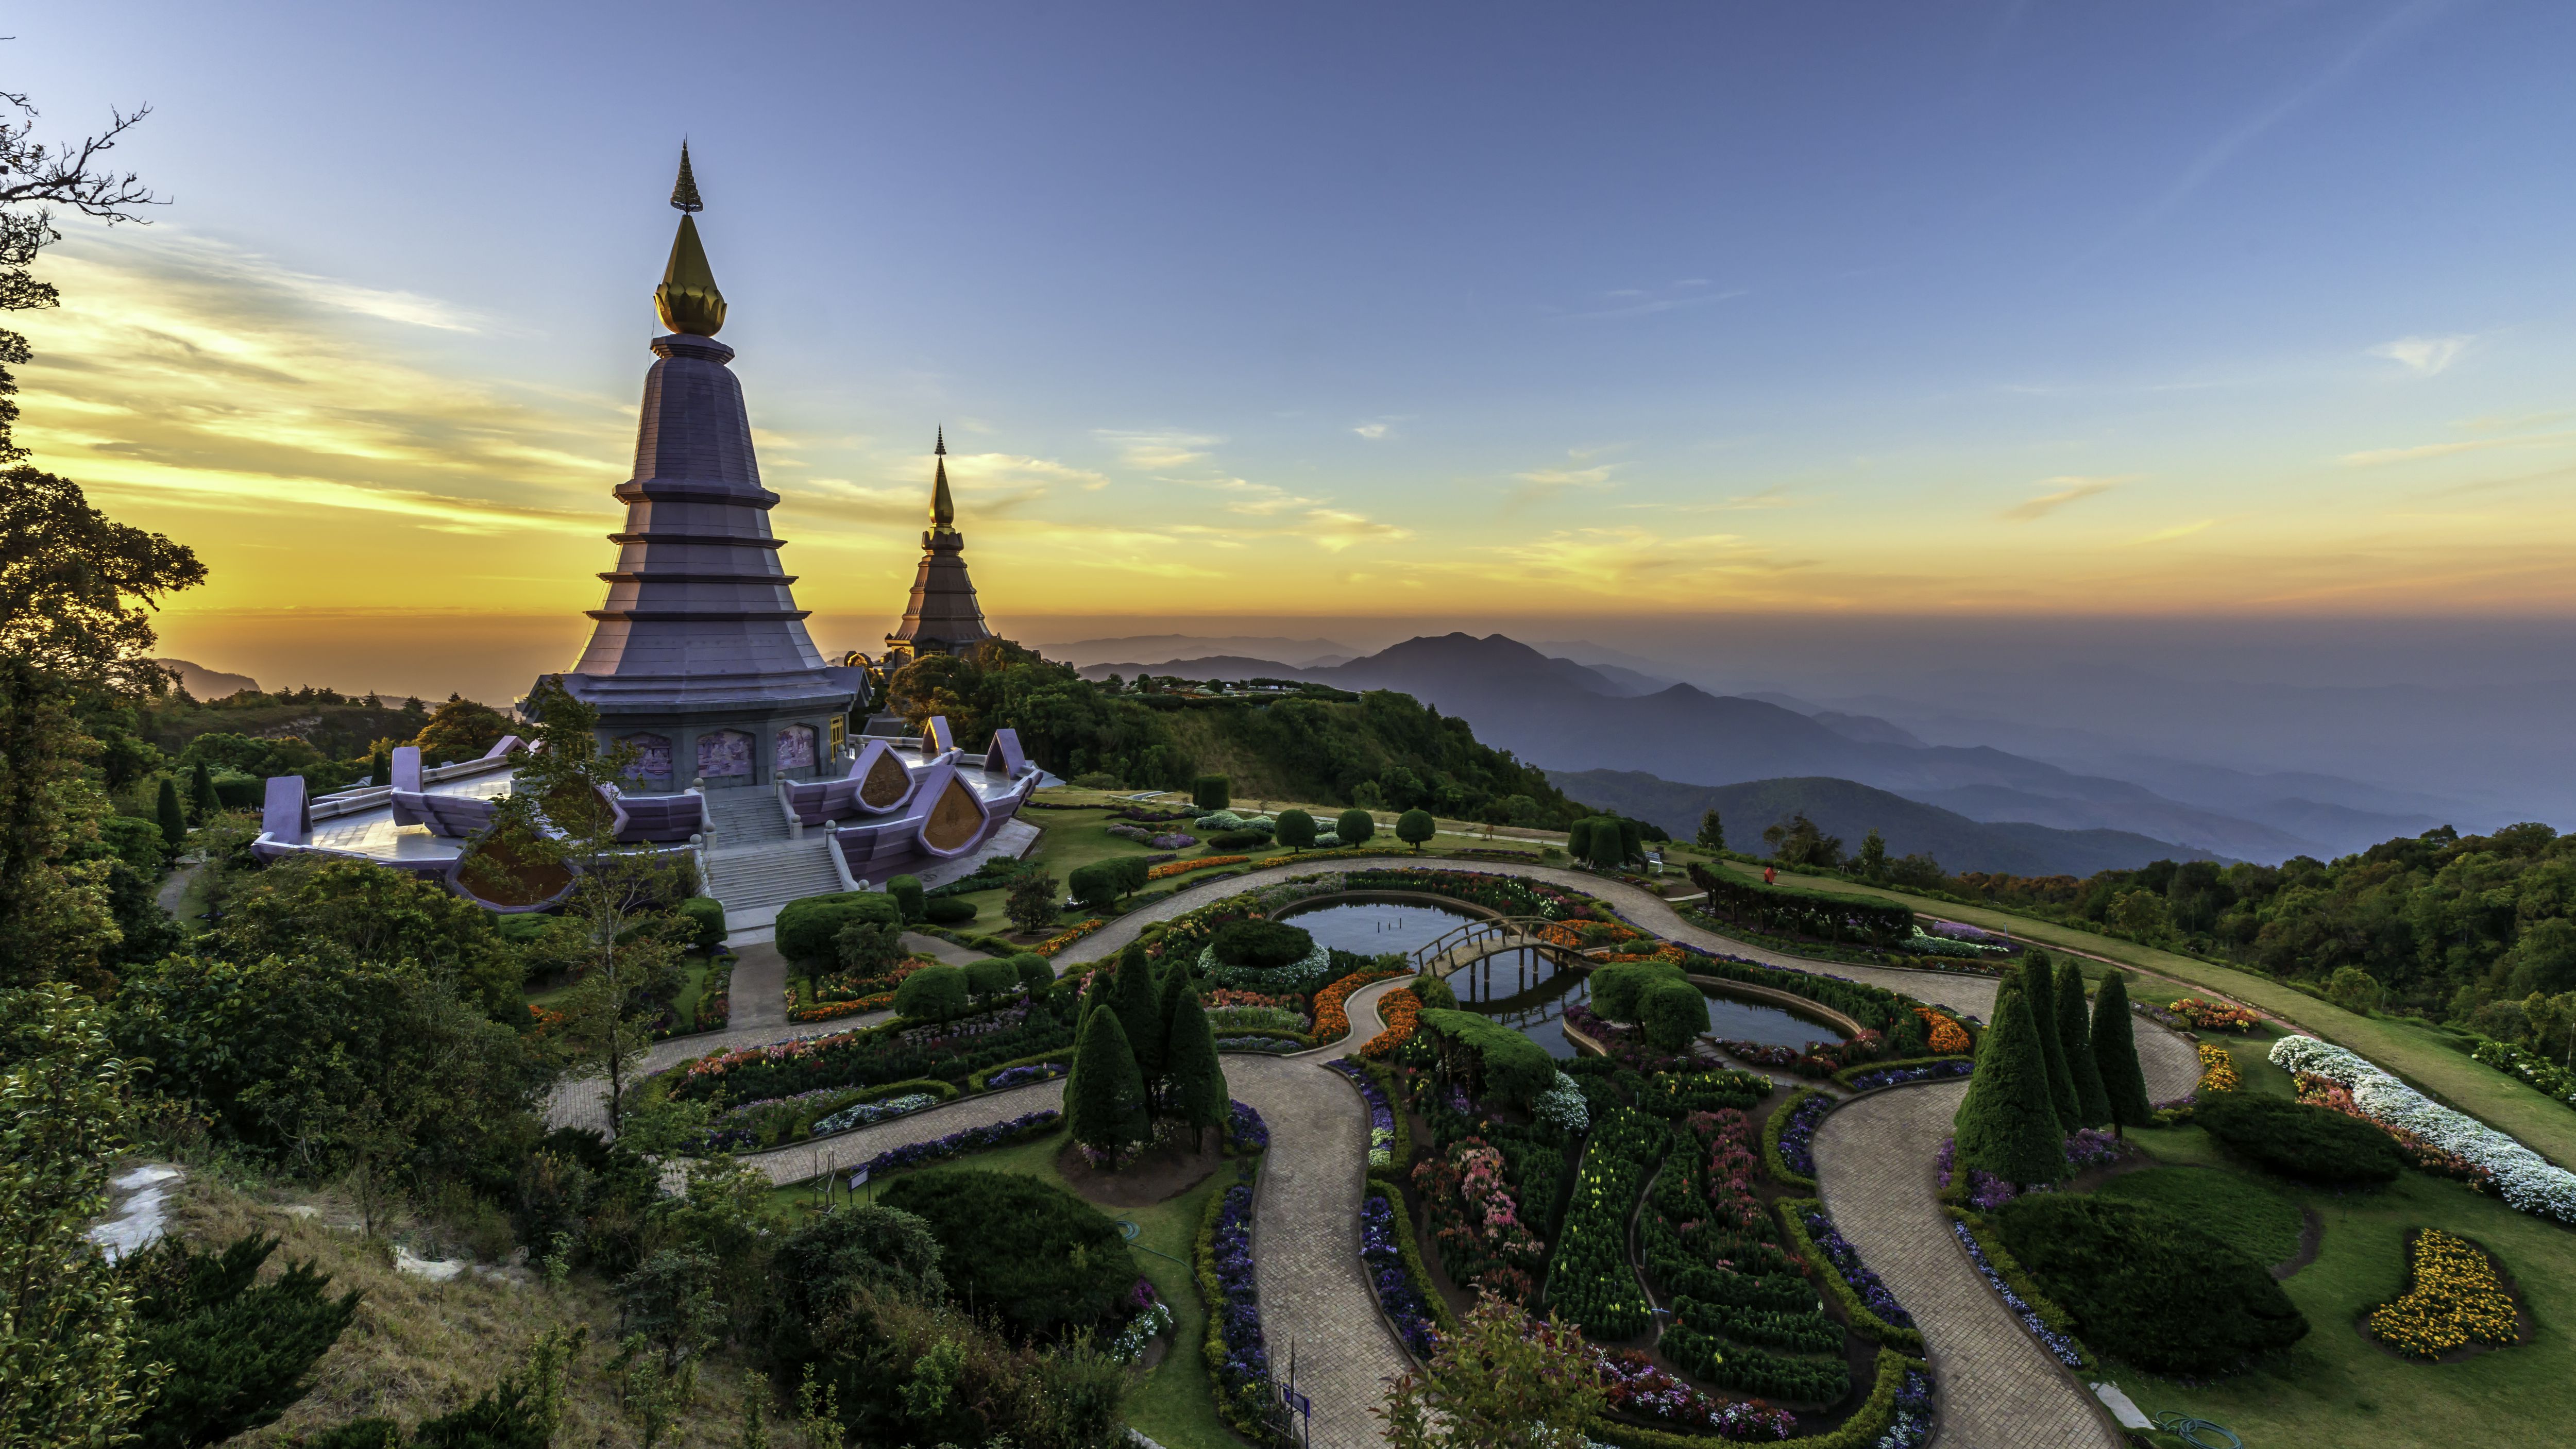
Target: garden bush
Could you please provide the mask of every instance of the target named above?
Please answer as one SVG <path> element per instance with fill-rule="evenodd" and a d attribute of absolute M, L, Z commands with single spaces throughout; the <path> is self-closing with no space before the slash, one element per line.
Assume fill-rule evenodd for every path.
<path fill-rule="evenodd" d="M 971 996 L 980 1000 L 1004 993 L 1016 991 L 1020 985 L 1020 974 L 1009 960 L 1000 958 L 986 958 L 971 962 L 963 967 L 967 989 Z"/>
<path fill-rule="evenodd" d="M 1019 953 L 1004 958 L 1012 967 L 1023 989 L 1035 994 L 1052 986 L 1057 979 L 1053 966 L 1046 958 L 1030 953 Z"/>
<path fill-rule="evenodd" d="M 1021 1174 L 951 1167 L 898 1178 L 879 1197 L 881 1205 L 920 1216 L 941 1247 L 940 1268 L 952 1293 L 974 1313 L 994 1313 L 1026 1332 L 1042 1335 L 1094 1326 L 1113 1313 L 1141 1274 L 1115 1222 L 1066 1190 Z"/>
<path fill-rule="evenodd" d="M 1221 832 L 1211 837 L 1208 842 L 1211 848 L 1218 851 L 1235 851 L 1258 847 L 1268 843 L 1269 837 L 1263 832 L 1248 830 L 1233 830 Z"/>
<path fill-rule="evenodd" d="M 1364 845 L 1374 836 L 1376 828 L 1374 817 L 1365 809 L 1354 808 L 1343 812 L 1337 817 L 1334 832 L 1340 844 L 1349 848 Z"/>
<path fill-rule="evenodd" d="M 1672 1133 L 1663 1123 L 1632 1110 L 1621 1109 L 1606 1115 L 1591 1131 L 1565 1224 L 1549 1263 L 1548 1302 L 1596 1339 L 1621 1340 L 1642 1334 L 1652 1322 L 1646 1293 L 1629 1264 L 1627 1224 L 1649 1173 L 1672 1147 Z"/>
<path fill-rule="evenodd" d="M 1193 803 L 1202 810 L 1213 811 L 1225 809 L 1230 803 L 1230 782 L 1228 777 L 1220 775 L 1198 776 L 1194 782 L 1192 795 Z"/>
<path fill-rule="evenodd" d="M 1472 1053 L 1483 1093 L 1526 1108 L 1553 1086 L 1559 1068 L 1545 1049 L 1520 1032 L 1476 1013 L 1454 1010 L 1424 1010 L 1418 1025 L 1441 1039 L 1443 1058 L 1457 1065 L 1452 1052 Z"/>
<path fill-rule="evenodd" d="M 679 903 L 676 912 L 696 929 L 689 948 L 701 952 L 711 952 L 722 945 L 726 933 L 724 908 L 719 900 L 704 896 L 693 896 Z"/>
<path fill-rule="evenodd" d="M 925 967 L 909 976 L 896 988 L 894 1008 L 900 1017 L 913 1022 L 939 1021 L 963 1015 L 968 1007 L 970 988 L 966 971 L 953 965 L 941 964 Z"/>
<path fill-rule="evenodd" d="M 1222 965 L 1268 970 L 1296 964 L 1312 954 L 1315 942 L 1309 933 L 1296 927 L 1272 921 L 1248 919 L 1229 922 L 1218 928 L 1211 943 L 1215 961 Z"/>
<path fill-rule="evenodd" d="M 1676 976 L 1649 984 L 1638 998 L 1639 1021 L 1648 1043 L 1665 1051 L 1682 1052 L 1709 1023 L 1708 1005 L 1699 988 Z"/>
<path fill-rule="evenodd" d="M 2330 1185 L 2388 1183 L 2397 1177 L 2407 1162 L 2400 1148 L 2379 1128 L 2325 1108 L 2238 1092 L 2208 1096 L 2194 1108 L 2192 1120 L 2232 1150 L 2265 1169 L 2299 1180 Z"/>
<path fill-rule="evenodd" d="M 1991 1219 L 2002 1244 L 2072 1318 L 2086 1340 L 2154 1373 L 2198 1374 L 2226 1371 L 2299 1341 L 2310 1326 L 2263 1264 L 2178 1215 L 2151 1206 L 2088 1195 L 2048 1193 L 2025 1195 L 1996 1210 Z"/>
<path fill-rule="evenodd" d="M 889 878 L 884 884 L 884 894 L 895 901 L 905 923 L 922 921 L 925 902 L 924 888 L 917 876 L 902 874 Z"/>
<path fill-rule="evenodd" d="M 844 926 L 857 922 L 902 924 L 901 909 L 893 898 L 883 893 L 860 891 L 819 895 L 791 902 L 780 911 L 775 923 L 774 940 L 779 953 L 791 963 L 809 969 L 827 967 L 836 961 L 834 940 Z"/>
<path fill-rule="evenodd" d="M 1591 973 L 1588 984 L 1591 1009 L 1599 1015 L 1614 1022 L 1635 1023 L 1638 1019 L 1639 1003 L 1647 988 L 1661 981 L 1680 981 L 1679 969 L 1664 963 L 1633 962 L 1600 966 Z"/>
<path fill-rule="evenodd" d="M 1906 940 L 1915 928 L 1912 908 L 1884 898 L 1765 885 L 1693 863 L 1689 868 L 1690 881 L 1706 895 L 1706 910 L 1730 923 L 1777 935 L 1861 943 L 1885 949 Z"/>
<path fill-rule="evenodd" d="M 932 925 L 955 926 L 971 921 L 978 915 L 978 907 L 972 902 L 952 897 L 928 901 L 923 906 L 923 918 Z"/>

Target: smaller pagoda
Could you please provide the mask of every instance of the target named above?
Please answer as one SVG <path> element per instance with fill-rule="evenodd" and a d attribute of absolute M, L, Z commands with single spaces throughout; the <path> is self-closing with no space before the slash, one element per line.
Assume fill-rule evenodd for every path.
<path fill-rule="evenodd" d="M 944 426 L 938 432 L 934 452 L 934 485 L 930 515 L 932 527 L 922 535 L 923 551 L 905 613 L 897 629 L 885 637 L 885 666 L 889 673 L 916 658 L 937 654 L 959 654 L 994 635 L 983 615 L 963 557 L 964 538 L 954 526 L 955 509 L 945 472 Z"/>

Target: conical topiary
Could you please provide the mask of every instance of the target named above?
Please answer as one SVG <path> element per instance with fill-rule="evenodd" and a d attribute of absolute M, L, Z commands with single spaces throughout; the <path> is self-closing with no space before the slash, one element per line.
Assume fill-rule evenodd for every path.
<path fill-rule="evenodd" d="M 1195 991 L 1185 989 L 1176 1000 L 1169 1024 L 1169 1040 L 1167 1112 L 1171 1118 L 1198 1131 L 1226 1126 L 1230 1091 L 1215 1044 L 1215 1036 Z"/>
<path fill-rule="evenodd" d="M 2007 977 L 1998 989 L 1994 1021 L 1979 1042 L 1968 1091 L 1954 1119 L 1956 1171 L 1963 1176 L 1978 1169 L 2020 1186 L 2053 1183 L 2063 1178 L 2065 1166 L 2063 1139 L 2050 1095 L 2041 1035 L 2026 998 L 2023 977 Z"/>
<path fill-rule="evenodd" d="M 2046 1065 L 2049 1094 L 2062 1132 L 2071 1132 L 2081 1125 L 2081 1106 L 2057 1027 L 2054 962 L 2047 952 L 2034 949 L 2029 952 L 2023 964 L 2023 991 L 2036 1024 L 2041 1027 L 2039 1043 Z"/>
<path fill-rule="evenodd" d="M 2154 1112 L 2136 1050 L 2124 976 L 2115 971 L 2106 977 L 2097 997 L 2091 1028 L 2091 1043 L 2115 1127 L 2146 1126 L 2154 1123 Z"/>
<path fill-rule="evenodd" d="M 2080 1107 L 2079 1126 L 2096 1128 L 2109 1125 L 2111 1118 L 2107 1094 L 2091 1045 L 2087 1018 L 2083 975 L 2077 963 L 2071 958 L 2061 963 L 2056 979 L 2057 1031 L 2075 1085 Z"/>
<path fill-rule="evenodd" d="M 1073 1071 L 1066 1090 L 1067 1125 L 1076 1143 L 1109 1157 L 1145 1139 L 1149 1128 L 1144 1083 L 1115 1010 L 1096 1010 L 1085 1020 L 1076 1050 Z"/>
<path fill-rule="evenodd" d="M 187 826 L 175 780 L 165 775 L 160 779 L 156 802 L 157 823 L 166 845 L 175 851 L 186 843 Z"/>
<path fill-rule="evenodd" d="M 211 779 L 209 767 L 202 758 L 195 762 L 191 772 L 189 801 L 197 823 L 203 823 L 221 812 L 222 805 Z M 383 784 L 389 782 L 390 774 L 376 783 Z"/>
<path fill-rule="evenodd" d="M 1164 1076 L 1165 1050 L 1163 1014 L 1150 959 L 1141 945 L 1131 944 L 1121 953 L 1111 988 L 1111 1001 L 1115 1006 L 1151 1101 L 1160 1096 L 1156 1086 Z"/>

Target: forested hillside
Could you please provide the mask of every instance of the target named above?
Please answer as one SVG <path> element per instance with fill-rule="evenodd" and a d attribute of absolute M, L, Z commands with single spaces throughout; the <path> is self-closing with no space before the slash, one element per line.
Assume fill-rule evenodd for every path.
<path fill-rule="evenodd" d="M 2135 870 L 2101 872 L 2087 879 L 1964 874 L 1951 881 L 1958 893 L 2051 915 L 2103 924 L 2151 940 L 2179 943 L 2296 979 L 2328 984 L 2341 967 L 2365 972 L 2386 1004 L 2477 1023 L 2494 1035 L 2516 1037 L 2521 1006 L 2497 1006 L 2576 991 L 2576 836 L 2561 836 L 2545 824 L 2521 824 L 2484 836 L 2461 836 L 2449 827 L 2386 842 L 2329 864 L 2302 857 L 2276 867 L 2163 861 Z"/>
<path fill-rule="evenodd" d="M 1559 828 L 1593 812 L 1571 801 L 1537 769 L 1478 742 L 1466 722 L 1387 690 L 1359 694 L 1311 684 L 1258 694 L 1217 696 L 1152 681 L 1133 687 L 1093 683 L 1008 641 L 990 641 L 967 656 L 916 660 L 895 677 L 891 689 L 910 719 L 945 714 L 960 744 L 978 745 L 1000 724 L 1015 725 L 1032 758 L 1066 778 L 1142 788 L 1179 788 L 1199 773 L 1226 774 L 1238 796 L 1403 809 L 1421 806 L 1451 817 Z"/>

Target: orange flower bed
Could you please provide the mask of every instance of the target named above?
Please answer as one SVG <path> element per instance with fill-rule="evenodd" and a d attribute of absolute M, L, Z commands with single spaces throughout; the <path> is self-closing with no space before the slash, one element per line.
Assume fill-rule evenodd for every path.
<path fill-rule="evenodd" d="M 564 1024 L 567 1019 L 566 1014 L 531 1003 L 528 1008 L 533 1018 L 533 1030 L 539 1034 L 547 1033 Z"/>
<path fill-rule="evenodd" d="M 1380 999 L 1379 1012 L 1387 1026 L 1360 1048 L 1362 1056 L 1381 1060 L 1415 1034 L 1421 1007 L 1420 998 L 1411 988 L 1404 988 L 1389 993 Z"/>
<path fill-rule="evenodd" d="M 1107 924 L 1103 918 L 1093 918 L 1058 934 L 1033 948 L 1034 953 L 1042 957 L 1051 957 Z"/>
<path fill-rule="evenodd" d="M 1661 963 L 1684 964 L 1687 954 L 1678 944 L 1664 943 L 1652 952 L 1614 952 L 1602 958 L 1605 964 L 1640 963 Z"/>
<path fill-rule="evenodd" d="M 1168 862 L 1151 867 L 1147 871 L 1147 880 L 1162 879 L 1204 869 L 1248 862 L 1252 857 L 1241 855 L 1223 855 Z"/>
<path fill-rule="evenodd" d="M 2169 1009 L 2190 1021 L 2196 1030 L 2247 1030 L 2256 1025 L 2258 1018 L 2253 1012 L 2230 1003 L 2195 997 L 2187 997 L 2174 1000 Z"/>
<path fill-rule="evenodd" d="M 1380 980 L 1413 974 L 1406 971 L 1386 971 L 1373 970 L 1354 973 L 1329 984 L 1316 993 L 1314 1034 L 1319 1043 L 1337 1041 L 1351 1031 L 1344 1003 L 1348 996 L 1362 987 Z"/>
<path fill-rule="evenodd" d="M 889 1008 L 894 998 L 892 991 L 852 1000 L 833 1002 L 798 1009 L 791 1013 L 791 1019 L 798 1022 L 817 1022 Z"/>
<path fill-rule="evenodd" d="M 1929 1047 L 1932 1054 L 1943 1055 L 1965 1054 L 1971 1050 L 1971 1040 L 1965 1029 L 1954 1019 L 1928 1008 L 1917 1007 L 1915 1012 L 1929 1027 Z"/>

